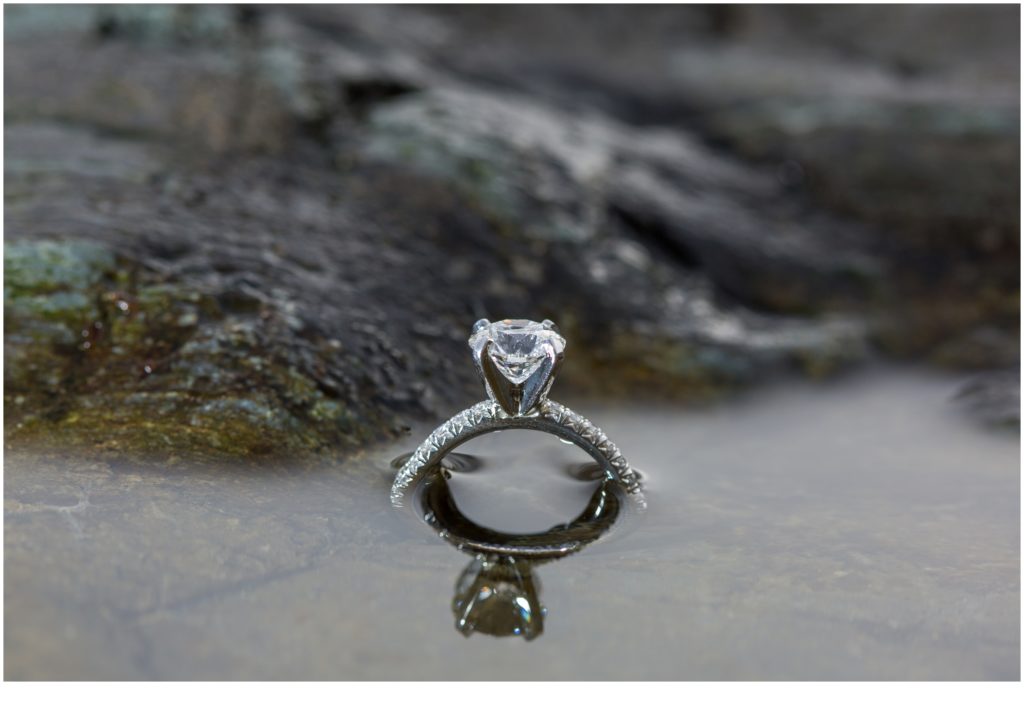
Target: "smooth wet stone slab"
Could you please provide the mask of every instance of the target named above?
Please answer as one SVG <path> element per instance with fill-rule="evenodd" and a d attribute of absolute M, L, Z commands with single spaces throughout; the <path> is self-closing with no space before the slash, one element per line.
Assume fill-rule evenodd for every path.
<path fill-rule="evenodd" d="M 546 615 L 543 634 L 534 640 L 459 635 L 450 604 L 468 559 L 409 514 L 388 506 L 392 456 L 413 448 L 430 426 L 417 427 L 406 440 L 343 465 L 150 466 L 8 451 L 5 472 L 5 674 L 8 679 L 70 678 L 599 679 L 1016 679 L 1020 673 L 1020 446 L 1013 432 L 991 432 L 963 419 L 953 399 L 962 380 L 880 372 L 827 384 L 771 389 L 701 411 L 650 407 L 578 407 L 605 430 L 647 479 L 649 509 L 577 555 L 533 569 Z M 455 472 L 451 486 L 464 512 L 488 525 L 516 530 L 575 513 L 586 499 L 573 449 L 546 435 L 504 432 L 464 446 L 481 458 L 475 470 Z M 500 465 L 501 456 L 526 446 L 537 459 Z"/>

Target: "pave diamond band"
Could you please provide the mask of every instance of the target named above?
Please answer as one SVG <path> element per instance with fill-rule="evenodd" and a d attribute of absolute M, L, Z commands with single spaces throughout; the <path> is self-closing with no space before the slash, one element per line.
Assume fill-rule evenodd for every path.
<path fill-rule="evenodd" d="M 441 462 L 442 458 L 457 446 L 477 436 L 499 430 L 522 429 L 546 432 L 576 444 L 590 455 L 602 469 L 606 479 L 616 482 L 642 506 L 643 502 L 639 477 L 604 432 L 587 419 L 568 408 L 546 398 L 564 353 L 565 342 L 551 321 L 506 320 L 492 323 L 483 319 L 475 324 L 469 343 L 474 359 L 490 398 L 457 414 L 433 431 L 406 461 L 395 478 L 391 492 L 392 503 L 400 507 L 411 484 Z"/>
<path fill-rule="evenodd" d="M 392 487 L 391 496 L 393 504 L 400 505 L 409 486 L 426 470 L 437 465 L 444 456 L 460 444 L 485 433 L 516 428 L 547 432 L 572 442 L 587 452 L 604 470 L 606 478 L 621 483 L 624 490 L 638 500 L 642 500 L 639 476 L 632 470 L 626 460 L 601 429 L 584 417 L 562 405 L 550 400 L 543 401 L 535 413 L 523 416 L 510 416 L 494 400 L 485 400 L 457 414 L 436 429 L 428 437 L 409 458 L 399 472 Z"/>

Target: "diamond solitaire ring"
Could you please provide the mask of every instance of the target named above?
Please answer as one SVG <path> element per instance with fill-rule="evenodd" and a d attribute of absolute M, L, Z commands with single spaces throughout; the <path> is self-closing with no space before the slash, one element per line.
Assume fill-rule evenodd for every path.
<path fill-rule="evenodd" d="M 457 414 L 433 431 L 408 459 L 397 474 L 391 490 L 392 503 L 401 507 L 409 486 L 436 469 L 444 457 L 455 447 L 477 436 L 498 430 L 523 429 L 546 432 L 577 445 L 589 454 L 603 470 L 606 479 L 617 483 L 642 506 L 640 478 L 603 431 L 575 412 L 546 398 L 564 356 L 565 341 L 552 321 L 505 320 L 494 322 L 482 319 L 474 325 L 468 344 L 489 398 Z"/>

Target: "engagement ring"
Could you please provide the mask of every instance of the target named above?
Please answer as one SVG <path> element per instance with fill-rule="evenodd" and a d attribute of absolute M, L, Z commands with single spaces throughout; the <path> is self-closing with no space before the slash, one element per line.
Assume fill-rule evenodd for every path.
<path fill-rule="evenodd" d="M 639 477 L 601 429 L 570 409 L 546 398 L 564 357 L 565 341 L 552 321 L 505 320 L 494 322 L 482 319 L 474 325 L 469 342 L 475 364 L 490 398 L 455 415 L 432 432 L 407 460 L 395 478 L 391 492 L 392 503 L 400 507 L 410 486 L 437 468 L 441 461 L 453 448 L 479 435 L 500 430 L 523 429 L 547 432 L 577 445 L 589 454 L 603 470 L 606 479 L 615 482 L 642 507 L 643 501 Z"/>

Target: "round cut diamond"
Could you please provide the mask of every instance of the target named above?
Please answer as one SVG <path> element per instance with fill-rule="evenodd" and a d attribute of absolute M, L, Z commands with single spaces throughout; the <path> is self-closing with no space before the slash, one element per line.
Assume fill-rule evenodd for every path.
<path fill-rule="evenodd" d="M 500 373 L 516 386 L 522 384 L 536 372 L 545 358 L 560 355 L 564 350 L 566 340 L 556 332 L 553 322 L 537 322 L 519 319 L 509 319 L 480 325 L 468 341 L 475 356 L 479 356 L 490 341 L 486 352 Z"/>

